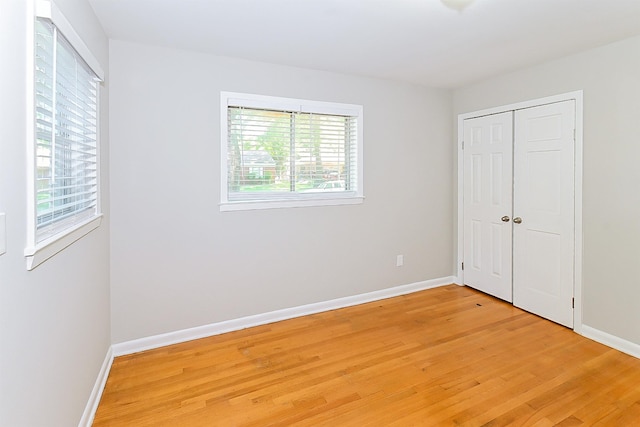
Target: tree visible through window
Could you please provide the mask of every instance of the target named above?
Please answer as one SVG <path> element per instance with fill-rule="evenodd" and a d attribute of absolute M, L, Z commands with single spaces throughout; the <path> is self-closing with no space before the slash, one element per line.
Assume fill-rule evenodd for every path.
<path fill-rule="evenodd" d="M 342 113 L 303 111 L 280 108 L 251 107 L 250 101 L 240 103 L 249 105 L 234 105 L 231 100 L 227 106 L 226 138 L 227 150 L 226 187 L 228 201 L 305 199 L 317 197 L 348 195 L 359 195 L 359 152 L 361 150 L 358 127 L 362 114 L 356 109 Z"/>

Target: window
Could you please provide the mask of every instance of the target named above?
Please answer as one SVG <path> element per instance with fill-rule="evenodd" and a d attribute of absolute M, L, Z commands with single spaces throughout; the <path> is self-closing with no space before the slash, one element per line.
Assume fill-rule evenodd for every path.
<path fill-rule="evenodd" d="M 90 223 L 97 227 L 94 221 L 99 215 L 98 103 L 99 99 L 99 85 L 102 73 L 96 61 L 53 3 L 39 1 L 35 20 L 33 94 L 34 146 L 31 150 L 33 161 L 33 202 L 30 238 L 32 245 L 25 252 L 28 258 L 33 256 L 46 246 L 51 257 L 51 243 L 69 234 L 75 234 L 76 241 L 79 229 Z M 93 67 L 88 65 L 85 56 L 90 57 Z M 57 244 L 66 246 L 71 242 L 65 241 Z M 83 235 L 91 230 L 84 229 L 79 232 Z"/>
<path fill-rule="evenodd" d="M 221 210 L 255 209 L 362 203 L 362 107 L 357 105 L 330 103 L 253 95 L 223 92 L 221 96 L 222 108 L 222 169 Z"/>

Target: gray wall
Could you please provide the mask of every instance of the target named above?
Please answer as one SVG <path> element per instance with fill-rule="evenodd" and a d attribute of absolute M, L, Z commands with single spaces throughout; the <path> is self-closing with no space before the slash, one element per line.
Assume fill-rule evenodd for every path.
<path fill-rule="evenodd" d="M 112 191 L 111 275 L 112 285 L 112 335 L 114 343 L 250 315 L 452 275 L 452 184 L 450 178 L 452 128 L 450 92 L 379 80 L 312 71 L 121 42 L 110 41 L 110 95 Z M 220 212 L 220 119 L 219 92 L 223 90 L 364 105 L 365 202 L 361 205 L 234 212 Z M 396 254 L 405 254 L 405 266 L 395 268 Z"/>
<path fill-rule="evenodd" d="M 109 271 L 108 108 L 107 87 L 102 90 L 102 131 L 103 205 L 106 216 L 100 227 L 31 271 L 27 271 L 23 252 L 26 245 L 26 145 L 34 143 L 26 135 L 27 123 L 25 99 L 26 87 L 27 22 L 34 18 L 28 8 L 30 2 L 22 0 L 3 0 L 0 9 L 0 65 L 0 190 L 0 211 L 7 215 L 7 253 L 0 256 L 0 425 L 13 427 L 70 426 L 78 424 L 110 344 Z M 99 60 L 104 69 L 108 70 L 108 43 L 89 5 L 83 0 L 57 0 L 57 4 Z"/>
<path fill-rule="evenodd" d="M 455 90 L 453 100 L 454 118 L 461 113 L 577 90 L 584 89 L 583 240 L 583 320 L 584 324 L 640 345 L 640 276 L 632 270 L 640 262 L 640 169 L 638 163 L 640 153 L 640 36 L 583 53 L 508 74 Z M 457 153 L 454 143 L 454 158 Z"/>

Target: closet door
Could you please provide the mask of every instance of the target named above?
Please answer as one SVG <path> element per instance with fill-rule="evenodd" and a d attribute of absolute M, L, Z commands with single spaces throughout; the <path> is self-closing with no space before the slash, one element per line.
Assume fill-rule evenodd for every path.
<path fill-rule="evenodd" d="M 464 172 L 464 219 L 464 284 L 510 302 L 512 302 L 512 227 L 511 223 L 512 201 L 512 178 L 513 111 L 464 120 L 463 156 Z"/>
<path fill-rule="evenodd" d="M 575 101 L 565 101 L 552 104 L 519 110 L 515 112 L 513 243 L 513 301 L 514 305 L 566 326 L 573 328 L 574 243 L 574 157 Z"/>

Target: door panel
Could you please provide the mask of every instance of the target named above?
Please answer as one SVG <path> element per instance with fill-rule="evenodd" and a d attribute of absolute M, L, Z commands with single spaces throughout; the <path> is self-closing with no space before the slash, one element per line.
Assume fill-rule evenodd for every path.
<path fill-rule="evenodd" d="M 512 301 L 512 233 L 511 222 L 505 222 L 500 219 L 504 216 L 511 217 L 512 205 L 512 178 L 513 112 L 504 113 L 464 120 L 464 211 L 464 283 L 470 286 L 510 302 Z"/>
<path fill-rule="evenodd" d="M 522 223 L 513 225 L 513 301 L 514 305 L 569 327 L 573 327 L 573 310 L 572 305 L 574 274 L 574 147 L 575 111 L 574 100 L 520 110 L 515 112 L 514 150 L 513 215 L 522 219 Z"/>

